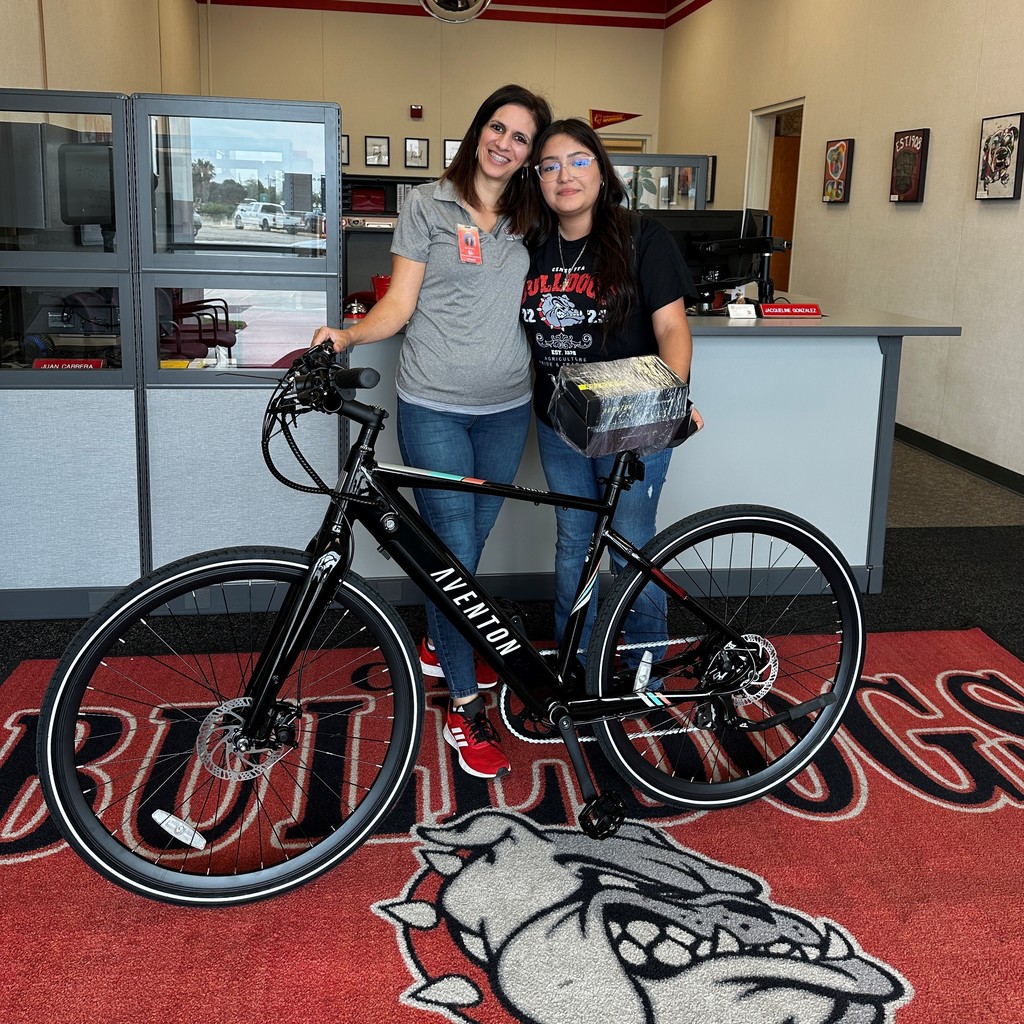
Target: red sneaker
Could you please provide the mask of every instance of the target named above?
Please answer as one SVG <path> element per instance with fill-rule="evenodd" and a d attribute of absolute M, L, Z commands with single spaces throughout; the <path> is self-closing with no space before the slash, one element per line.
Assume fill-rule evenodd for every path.
<path fill-rule="evenodd" d="M 421 642 L 419 650 L 421 669 L 425 675 L 437 678 L 444 678 L 444 672 L 440 664 L 436 649 L 428 644 L 428 640 L 425 636 Z M 478 687 L 482 689 L 490 689 L 497 685 L 498 679 L 497 675 L 492 668 L 476 658 L 476 679 Z"/>
<path fill-rule="evenodd" d="M 460 766 L 468 773 L 477 777 L 490 779 L 499 778 L 511 772 L 511 765 L 499 747 L 499 737 L 487 717 L 482 696 L 477 696 L 474 700 L 457 708 L 450 704 L 446 716 L 446 722 L 443 733 L 445 741 L 457 751 Z"/>
<path fill-rule="evenodd" d="M 428 640 L 425 636 L 421 641 L 419 649 L 419 653 L 421 668 L 424 674 L 428 676 L 443 678 L 444 672 L 440 664 L 438 655 L 436 649 L 428 644 Z"/>

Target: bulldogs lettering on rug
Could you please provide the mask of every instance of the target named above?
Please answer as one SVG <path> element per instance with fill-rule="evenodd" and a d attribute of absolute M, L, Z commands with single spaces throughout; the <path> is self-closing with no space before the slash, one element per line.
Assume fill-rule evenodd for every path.
<path fill-rule="evenodd" d="M 918 799 L 950 808 L 995 811 L 1008 804 L 1024 808 L 1024 763 L 1021 756 L 1024 716 L 1003 714 L 1002 707 L 1024 708 L 1024 686 L 999 672 L 944 672 L 929 691 L 895 674 L 861 677 L 857 700 L 851 703 L 835 742 L 824 747 L 806 772 L 814 786 L 787 785 L 764 799 L 796 816 L 808 819 L 842 819 L 859 815 L 870 801 L 867 766 L 901 782 Z M 35 748 L 38 708 L 28 707 L 9 713 L 0 736 L 0 767 L 7 785 L 0 796 L 0 866 L 54 854 L 65 846 L 46 812 L 35 771 Z M 451 770 L 437 714 L 421 761 L 425 766 L 390 819 L 395 834 L 407 834 L 416 823 L 457 817 L 471 809 L 449 778 Z M 630 790 L 625 792 L 631 818 L 656 822 L 668 828 L 686 819 L 690 813 L 637 800 Z M 109 745 L 137 742 L 138 726 L 126 712 L 105 713 Z M 566 824 L 575 820 L 560 794 L 541 785 L 530 799 L 514 808 L 528 813 L 553 800 Z M 929 759 L 897 738 L 912 724 L 919 742 L 931 741 L 943 756 Z M 174 746 L 176 731 L 170 722 L 162 734 L 165 753 Z M 334 709 L 323 706 L 324 713 L 342 713 L 345 705 L 339 701 Z M 450 796 L 436 804 L 441 792 Z"/>
<path fill-rule="evenodd" d="M 462 1021 L 490 1020 L 502 1004 L 516 1021 L 545 1024 L 606 1020 L 622 1024 L 848 1024 L 893 1021 L 896 1009 L 910 1000 L 913 989 L 896 971 L 865 953 L 841 926 L 771 902 L 767 885 L 758 877 L 695 855 L 658 829 L 630 822 L 613 838 L 595 844 L 573 828 L 541 829 L 521 815 L 485 810 L 437 827 L 420 827 L 417 854 L 423 865 L 400 899 L 377 904 L 374 911 L 394 923 L 406 962 L 417 981 L 403 996 L 405 1003 Z"/>

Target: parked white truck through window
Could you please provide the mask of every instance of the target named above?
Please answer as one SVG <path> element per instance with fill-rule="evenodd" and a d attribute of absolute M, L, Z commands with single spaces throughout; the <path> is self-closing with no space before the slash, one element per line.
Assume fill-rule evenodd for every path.
<path fill-rule="evenodd" d="M 248 226 L 258 227 L 265 232 L 274 229 L 283 230 L 295 234 L 302 223 L 302 219 L 297 215 L 286 212 L 281 204 L 254 201 L 244 201 L 238 205 L 233 216 L 234 226 L 240 230 Z"/>

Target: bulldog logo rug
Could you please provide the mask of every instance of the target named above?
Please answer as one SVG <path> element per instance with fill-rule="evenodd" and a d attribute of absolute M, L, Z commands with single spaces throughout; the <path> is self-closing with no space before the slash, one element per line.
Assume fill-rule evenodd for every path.
<path fill-rule="evenodd" d="M 357 853 L 313 883 L 267 902 L 212 911 L 144 900 L 108 882 L 70 852 L 49 819 L 34 771 L 39 700 L 54 663 L 25 661 L 0 683 L 0 1000 L 4 1024 L 95 1021 L 122 1024 L 214 1019 L 292 1024 L 846 1024 L 1006 1024 L 1024 1019 L 1021 835 L 1024 824 L 1024 665 L 977 629 L 956 632 L 872 634 L 864 672 L 841 729 L 808 769 L 766 798 L 728 810 L 705 812 L 667 808 L 626 789 L 591 742 L 583 744 L 600 786 L 618 790 L 628 804 L 628 823 L 610 840 L 589 840 L 575 825 L 581 798 L 562 746 L 503 740 L 514 770 L 495 784 L 462 773 L 443 738 L 442 702 L 431 700 L 416 774 L 384 826 Z"/>
<path fill-rule="evenodd" d="M 399 900 L 379 903 L 373 909 L 394 922 L 406 962 L 420 980 L 402 995 L 406 1003 L 459 1020 L 493 1020 L 487 1001 L 504 1006 L 515 1020 L 548 1024 L 601 1020 L 627 1024 L 692 1021 L 704 1024 L 760 1024 L 791 1021 L 849 1024 L 890 1019 L 912 993 L 905 978 L 867 954 L 842 926 L 775 903 L 764 880 L 692 853 L 652 826 L 629 822 L 615 836 L 597 844 L 573 828 L 540 829 L 521 816 L 488 809 L 439 827 L 419 828 L 422 867 Z"/>

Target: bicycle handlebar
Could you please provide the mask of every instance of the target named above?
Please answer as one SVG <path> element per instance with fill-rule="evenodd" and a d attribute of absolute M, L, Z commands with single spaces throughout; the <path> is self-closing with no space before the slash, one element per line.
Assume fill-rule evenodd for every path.
<path fill-rule="evenodd" d="M 293 366 L 295 396 L 297 401 L 308 408 L 327 413 L 338 413 L 346 401 L 353 400 L 356 389 L 371 389 L 380 381 L 380 373 L 372 367 L 345 367 L 338 364 L 339 355 L 334 352 L 332 342 L 328 341 L 297 358 Z"/>
<path fill-rule="evenodd" d="M 264 414 L 262 433 L 262 451 L 265 462 L 273 476 L 288 487 L 307 493 L 334 494 L 333 489 L 325 483 L 304 455 L 292 431 L 298 416 L 311 412 L 340 415 L 365 425 L 376 423 L 378 427 L 387 414 L 384 410 L 355 400 L 355 390 L 373 388 L 380 380 L 380 373 L 372 367 L 346 367 L 340 364 L 331 341 L 302 352 L 279 382 L 269 400 Z M 277 436 L 283 437 L 294 458 L 316 486 L 309 486 L 290 479 L 276 466 L 270 443 Z"/>

